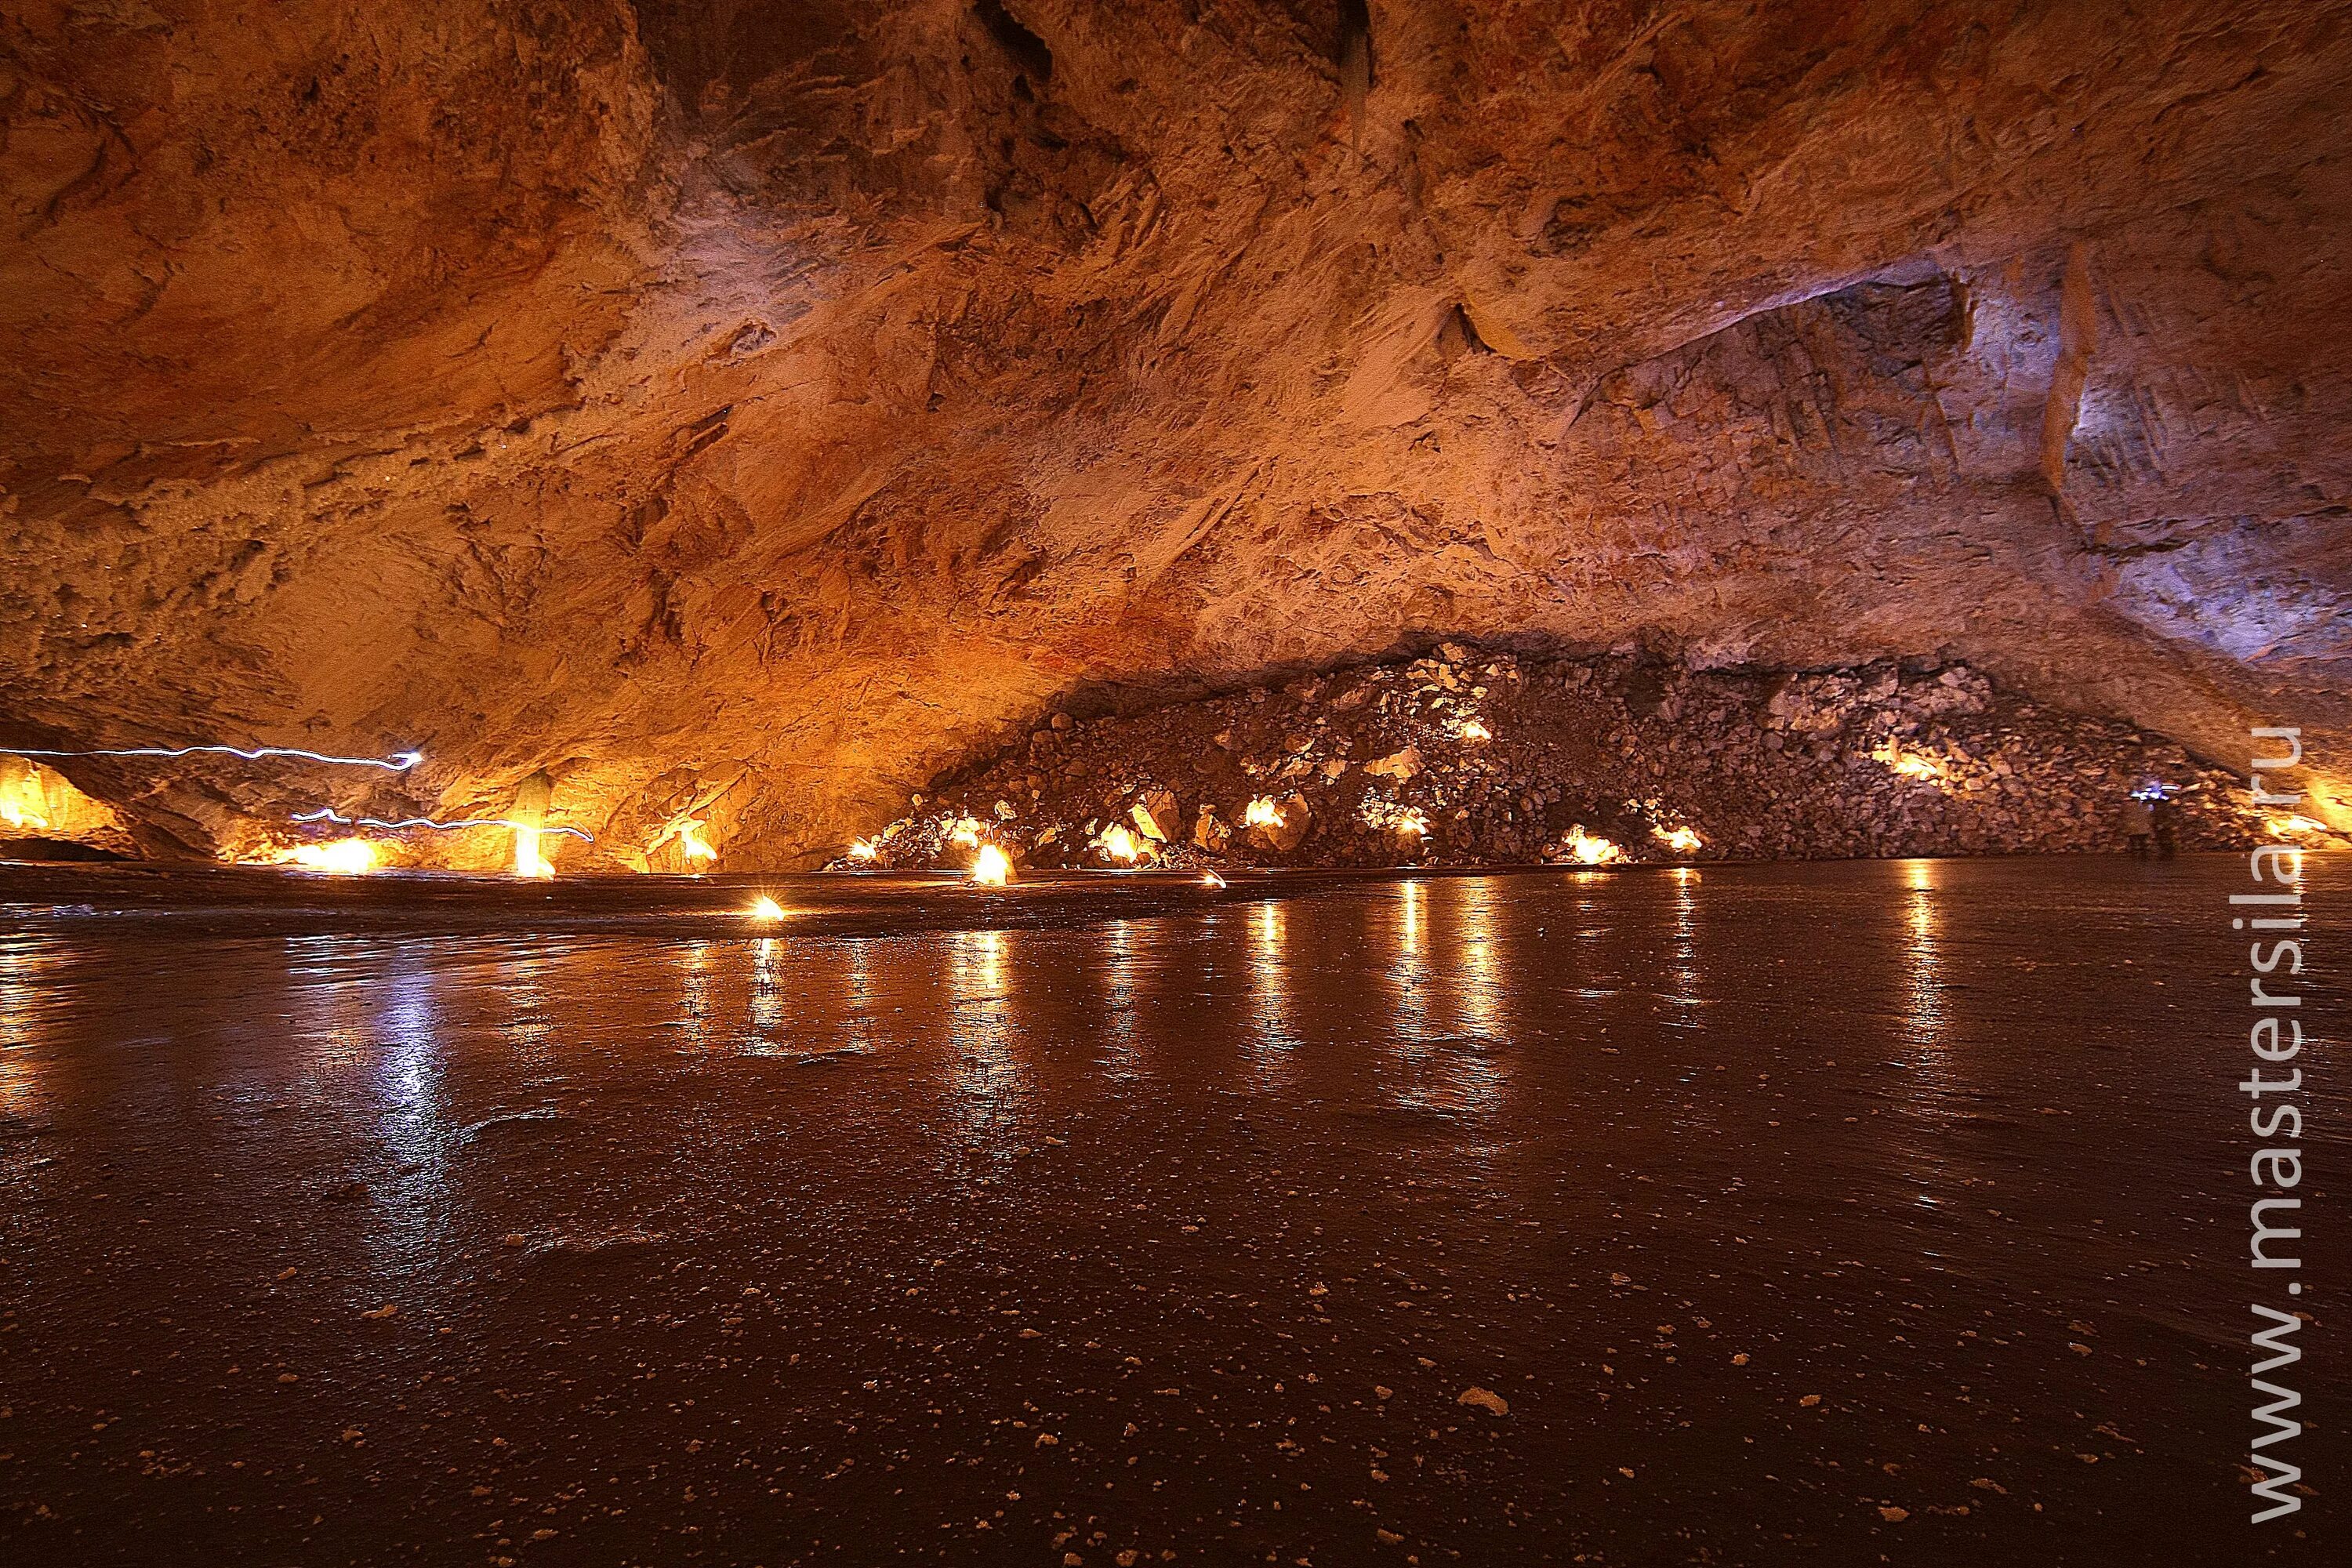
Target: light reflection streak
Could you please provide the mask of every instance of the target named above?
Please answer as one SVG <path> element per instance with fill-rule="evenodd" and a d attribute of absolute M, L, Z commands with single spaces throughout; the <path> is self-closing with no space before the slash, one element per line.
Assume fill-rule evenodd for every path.
<path fill-rule="evenodd" d="M 445 832 L 487 827 L 505 828 L 520 833 L 571 836 L 591 845 L 596 842 L 592 835 L 581 829 L 568 826 L 541 826 L 509 818 L 436 819 L 422 817 L 386 819 L 372 816 L 351 817 L 329 806 L 291 814 L 289 819 L 299 824 L 315 824 L 323 822 L 394 831 L 419 829 Z"/>
<path fill-rule="evenodd" d="M 1454 961 L 1451 966 L 1459 1025 L 1464 1032 L 1499 1038 L 1506 1030 L 1507 993 L 1496 881 L 1486 877 L 1455 882 L 1454 917 Z"/>
<path fill-rule="evenodd" d="M 1668 973 L 1675 987 L 1667 998 L 1677 1005 L 1696 1010 L 1702 1005 L 1701 973 L 1696 945 L 1696 901 L 1694 894 L 1701 874 L 1688 868 L 1675 868 L 1669 875 L 1674 889 L 1674 918 L 1672 956 Z M 1695 1010 L 1685 1022 L 1693 1028 L 1701 1026 L 1701 1016 Z"/>
<path fill-rule="evenodd" d="M 47 1008 L 38 985 L 40 975 L 59 966 L 59 951 L 47 941 L 35 937 L 0 937 L 0 1116 L 25 1117 L 47 1108 L 47 1095 L 34 1047 L 46 1043 Z"/>
<path fill-rule="evenodd" d="M 778 1050 L 786 1047 L 785 1032 L 788 1009 L 779 988 L 777 973 L 780 943 L 775 938 L 762 937 L 752 942 L 753 957 L 748 1003 L 749 1020 L 754 1038 L 754 1049 Z"/>
<path fill-rule="evenodd" d="M 389 956 L 383 973 L 365 963 L 327 984 L 352 1003 L 375 1008 L 367 1022 L 367 1076 L 375 1095 L 377 1137 L 394 1161 L 390 1201 L 371 1205 L 370 1213 L 391 1255 L 381 1274 L 430 1255 L 446 1240 L 452 1132 L 444 1110 L 443 1077 L 446 1067 L 436 972 L 430 955 L 404 945 Z"/>
<path fill-rule="evenodd" d="M 1953 1125 L 1969 1115 L 1968 1083 L 1951 1046 L 1955 1032 L 1949 999 L 1947 890 L 1948 868 L 1943 861 L 1921 858 L 1903 864 L 1902 952 L 1910 973 L 1901 1032 L 1912 1048 L 1899 1065 L 1907 1069 L 1896 1088 L 1918 1119 L 1916 1137 L 1906 1148 L 1922 1189 L 1916 1201 L 1930 1211 L 1962 1195 L 1973 1181 L 1962 1144 L 1949 1136 Z"/>
<path fill-rule="evenodd" d="M 1906 890 L 1901 914 L 1908 938 L 1907 952 L 1909 981 L 1905 1028 L 1914 1043 L 1929 1051 L 1941 1047 L 1948 1020 L 1945 998 L 1945 958 L 1942 941 L 1942 913 L 1937 897 L 1942 879 L 1939 861 L 1915 859 L 1906 862 L 1902 878 Z"/>
<path fill-rule="evenodd" d="M 39 1016 L 33 977 L 52 962 L 47 944 L 37 938 L 15 936 L 0 938 L 0 1051 L 36 1044 L 35 1027 Z"/>
<path fill-rule="evenodd" d="M 276 747 L 240 748 L 223 744 L 197 744 L 176 748 L 126 748 L 68 750 L 6 748 L 7 754 L 28 757 L 64 758 L 141 758 L 178 759 L 201 753 L 228 755 L 249 761 L 278 757 L 305 760 L 326 765 L 364 767 L 396 773 L 407 772 L 423 762 L 423 753 L 414 751 L 399 752 L 386 758 L 363 758 L 320 753 L 301 749 Z"/>
<path fill-rule="evenodd" d="M 686 944 L 680 973 L 680 1007 L 688 1044 L 698 1049 L 708 1048 L 712 1040 L 711 1021 L 712 1009 L 710 971 L 713 943 L 708 941 L 695 941 Z"/>
<path fill-rule="evenodd" d="M 1472 1020 L 1500 1018 L 1498 995 L 1476 981 L 1475 972 L 1499 962 L 1499 955 L 1484 950 L 1495 936 L 1495 889 L 1490 879 L 1449 879 L 1433 897 L 1428 884 L 1415 879 L 1400 883 L 1394 919 L 1396 954 L 1391 967 L 1392 1046 L 1399 1068 L 1391 1090 L 1397 1104 L 1449 1115 L 1483 1114 L 1496 1108 L 1501 1081 L 1490 1055 L 1504 1044 Z M 1454 969 L 1443 984 L 1431 958 L 1432 941 L 1442 937 L 1446 962 Z"/>
<path fill-rule="evenodd" d="M 869 939 L 853 939 L 846 943 L 846 980 L 842 991 L 845 1005 L 845 1028 L 853 1047 L 864 1051 L 878 1051 L 882 1045 L 877 1011 Z"/>
<path fill-rule="evenodd" d="M 1267 900 L 1252 906 L 1249 916 L 1250 993 L 1252 1021 L 1249 1048 L 1261 1086 L 1272 1086 L 1283 1075 L 1277 1070 L 1289 1063 L 1298 1044 L 1293 1024 L 1290 973 L 1287 957 L 1288 913 L 1282 900 Z"/>
<path fill-rule="evenodd" d="M 963 1144 L 1000 1165 L 1012 1160 L 1011 1144 L 1031 1085 L 1014 1052 L 1011 994 L 1006 983 L 1009 941 L 1004 931 L 984 930 L 952 932 L 946 941 L 950 1015 L 950 1086 L 955 1134 Z"/>
<path fill-rule="evenodd" d="M 1102 961 L 1097 967 L 1104 990 L 1099 1014 L 1103 1061 L 1116 1077 L 1132 1077 L 1140 1068 L 1142 1058 L 1137 1026 L 1139 995 L 1136 921 L 1114 919 L 1101 928 Z"/>

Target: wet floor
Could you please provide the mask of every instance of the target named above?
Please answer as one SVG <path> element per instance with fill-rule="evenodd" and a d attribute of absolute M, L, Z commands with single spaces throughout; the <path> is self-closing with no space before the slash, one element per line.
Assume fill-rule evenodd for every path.
<path fill-rule="evenodd" d="M 1885 863 L 1310 883 L 1302 893 L 989 927 L 981 905 L 901 937 L 828 916 L 776 935 L 289 930 L 134 911 L 38 895 L 0 929 L 0 1555 L 9 1563 L 2044 1563 L 2340 1561 L 2347 1364 L 2315 1275 L 2301 1458 L 2315 1494 L 2294 1521 L 2250 1527 L 2243 997 L 2235 859 Z M 2345 1168 L 2347 1077 L 2325 1045 L 2305 1055 L 2315 1207 Z M 2326 870 L 2311 889 L 2321 930 L 2346 929 Z M 2305 1014 L 2340 1020 L 2343 988 L 2321 984 Z"/>

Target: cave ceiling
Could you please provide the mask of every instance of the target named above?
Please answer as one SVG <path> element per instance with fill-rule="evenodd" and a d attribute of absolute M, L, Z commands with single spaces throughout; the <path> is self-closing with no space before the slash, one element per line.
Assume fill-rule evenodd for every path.
<path fill-rule="evenodd" d="M 1891 656 L 1963 658 L 2046 701 L 2130 720 L 2222 758 L 2253 721 L 2350 740 L 2352 174 L 2352 8 L 2315 4 L 1324 4 L 1321 0 L 501 3 L 12 0 L 0 13 L 0 743 L 65 748 L 229 742 L 427 756 L 401 778 L 97 760 L 67 770 L 159 847 L 208 853 L 299 806 L 495 813 L 544 773 L 558 812 L 624 848 L 692 810 L 748 865 L 795 865 L 895 815 L 936 770 L 1018 733 L 1053 706 L 1141 702 L 1458 638 L 1566 651 L 1638 647 L 1701 666 L 1819 667 Z"/>

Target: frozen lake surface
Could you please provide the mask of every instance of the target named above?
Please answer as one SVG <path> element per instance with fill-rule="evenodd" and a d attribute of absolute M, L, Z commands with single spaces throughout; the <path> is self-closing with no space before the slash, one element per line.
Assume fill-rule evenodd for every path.
<path fill-rule="evenodd" d="M 0 1556 L 13 1563 L 2317 1563 L 2340 1547 L 2347 1357 L 2324 1296 L 2296 1377 L 2316 1428 L 2295 1441 L 2317 1497 L 2296 1521 L 2253 1530 L 2241 1467 L 2249 1442 L 2245 950 L 2224 901 L 2246 873 L 2235 858 L 1871 863 L 1196 886 L 1069 879 L 997 898 L 929 883 L 763 882 L 794 913 L 762 938 L 733 914 L 750 882 L 482 889 L 79 870 L 0 876 Z M 2329 864 L 2314 868 L 2307 1226 L 2328 1229 L 2346 1159 L 2343 902 Z"/>

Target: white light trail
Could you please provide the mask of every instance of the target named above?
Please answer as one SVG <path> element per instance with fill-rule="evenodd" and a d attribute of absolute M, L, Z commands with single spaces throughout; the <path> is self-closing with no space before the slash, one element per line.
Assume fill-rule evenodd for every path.
<path fill-rule="evenodd" d="M 420 817 L 395 820 L 373 817 L 352 817 L 341 814 L 328 806 L 314 811 L 292 814 L 290 821 L 306 824 L 324 822 L 393 831 L 423 828 L 437 831 L 452 831 L 486 827 L 498 827 L 517 830 L 531 828 L 534 825 L 504 818 L 443 820 Z M 571 836 L 591 845 L 595 841 L 591 834 L 575 827 L 539 827 L 541 833 Z"/>
<path fill-rule="evenodd" d="M 388 758 L 343 757 L 292 748 L 272 747 L 242 748 L 218 744 L 200 744 L 178 748 L 130 748 L 79 750 L 51 750 L 0 747 L 0 752 L 25 757 L 62 758 L 110 757 L 176 759 L 200 753 L 230 755 L 252 762 L 272 757 L 298 758 L 329 765 L 367 767 L 402 773 L 421 763 L 424 755 L 415 750 L 398 752 Z"/>

